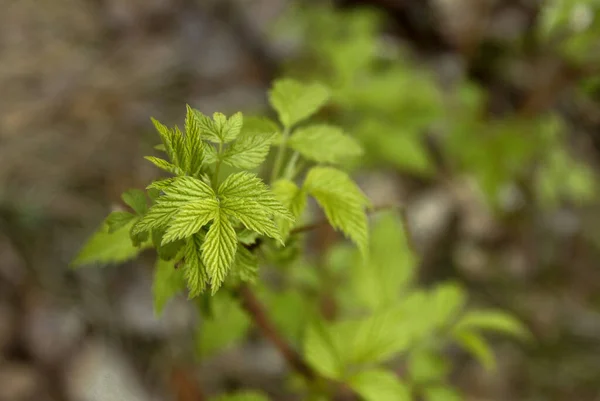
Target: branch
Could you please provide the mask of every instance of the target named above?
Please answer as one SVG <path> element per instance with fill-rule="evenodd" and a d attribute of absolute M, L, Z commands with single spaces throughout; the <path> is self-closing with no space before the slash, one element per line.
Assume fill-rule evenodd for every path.
<path fill-rule="evenodd" d="M 242 308 L 245 310 L 265 337 L 276 347 L 291 368 L 311 382 L 317 378 L 317 374 L 286 341 L 270 320 L 265 309 L 249 287 L 243 284 L 236 292 L 240 299 Z"/>

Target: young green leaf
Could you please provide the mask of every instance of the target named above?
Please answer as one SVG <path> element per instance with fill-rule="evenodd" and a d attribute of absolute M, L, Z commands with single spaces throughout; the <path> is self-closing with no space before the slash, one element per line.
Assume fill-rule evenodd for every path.
<path fill-rule="evenodd" d="M 167 172 L 174 174 L 178 174 L 182 171 L 176 166 L 163 159 L 152 156 L 145 156 L 144 158 L 152 163 L 157 167 Z"/>
<path fill-rule="evenodd" d="M 180 206 L 174 203 L 157 203 L 152 206 L 146 214 L 134 224 L 131 230 L 132 234 L 138 234 L 150 231 L 151 230 L 165 228 L 178 211 Z"/>
<path fill-rule="evenodd" d="M 199 234 L 195 234 L 187 239 L 184 251 L 185 262 L 183 266 L 183 274 L 189 290 L 189 298 L 195 297 L 201 294 L 207 287 L 209 280 L 207 270 L 202 261 L 202 252 L 201 252 L 203 236 Z"/>
<path fill-rule="evenodd" d="M 507 334 L 522 338 L 530 338 L 530 333 L 517 319 L 503 311 L 497 310 L 473 310 L 464 315 L 456 325 L 454 329 L 458 331 L 463 330 L 485 330 Z"/>
<path fill-rule="evenodd" d="M 173 142 L 173 131 L 166 126 L 161 123 L 157 120 L 153 118 L 150 119 L 161 137 L 162 143 L 168 156 L 172 160 L 176 160 L 175 151 Z"/>
<path fill-rule="evenodd" d="M 358 373 L 351 379 L 349 385 L 353 389 L 366 401 L 411 401 L 412 398 L 408 387 L 402 383 L 399 379 L 393 372 L 381 369 L 373 369 Z"/>
<path fill-rule="evenodd" d="M 288 143 L 291 148 L 297 151 L 307 159 L 315 161 L 319 163 L 343 163 L 362 154 L 362 149 L 357 141 L 343 132 L 341 128 L 325 124 L 317 124 L 296 129 L 289 139 Z"/>
<path fill-rule="evenodd" d="M 450 366 L 448 361 L 442 357 L 439 353 L 429 349 L 418 349 L 412 352 L 411 351 L 408 361 L 408 368 L 411 381 L 418 384 L 427 384 L 444 380 L 450 371 Z"/>
<path fill-rule="evenodd" d="M 366 208 L 369 204 L 368 199 L 346 173 L 330 167 L 315 167 L 309 171 L 303 186 L 317 201 L 323 209 L 328 220 L 333 228 L 339 229 L 357 245 L 363 255 L 368 255 L 368 234 Z"/>
<path fill-rule="evenodd" d="M 204 157 L 204 149 L 201 138 L 200 127 L 197 120 L 194 117 L 194 113 L 190 106 L 186 105 L 185 133 L 184 150 L 185 161 L 183 166 L 185 171 L 192 175 L 198 174 L 202 165 Z"/>
<path fill-rule="evenodd" d="M 144 249 L 150 245 L 145 243 L 142 247 L 136 247 L 132 245 L 130 238 L 129 232 L 134 220 L 133 220 L 118 230 L 112 233 L 108 233 L 108 229 L 105 224 L 87 241 L 71 264 L 74 267 L 97 263 L 105 265 L 121 263 L 134 258 Z"/>
<path fill-rule="evenodd" d="M 173 259 L 178 255 L 181 248 L 185 245 L 185 241 L 181 240 L 173 242 L 168 243 L 163 245 L 162 242 L 163 236 L 164 238 L 165 231 L 157 229 L 151 231 L 152 242 L 156 250 L 158 255 L 162 260 L 169 261 Z"/>
<path fill-rule="evenodd" d="M 219 207 L 217 200 L 213 198 L 208 198 L 203 200 L 183 205 L 175 215 L 173 219 L 170 223 L 162 240 L 163 245 L 167 243 L 175 241 L 179 239 L 186 238 L 198 232 L 201 228 L 212 220 Z"/>
<path fill-rule="evenodd" d="M 105 222 L 108 228 L 108 233 L 113 233 L 126 225 L 132 221 L 135 217 L 134 215 L 128 212 L 113 212 L 106 218 Z"/>
<path fill-rule="evenodd" d="M 234 394 L 222 395 L 215 398 L 211 398 L 211 401 L 269 401 L 268 397 L 261 393 L 253 391 L 242 391 Z"/>
<path fill-rule="evenodd" d="M 482 336 L 476 332 L 465 330 L 461 330 L 453 333 L 453 336 L 456 340 L 463 348 L 474 356 L 482 365 L 488 371 L 494 370 L 496 363 L 494 355 L 491 349 Z"/>
<path fill-rule="evenodd" d="M 222 162 L 234 167 L 244 169 L 251 169 L 260 165 L 265 159 L 269 151 L 271 143 L 274 137 L 274 133 L 243 133 L 238 138 L 223 154 L 221 158 Z"/>
<path fill-rule="evenodd" d="M 318 111 L 329 99 L 329 92 L 326 87 L 318 83 L 306 84 L 290 79 L 281 79 L 275 82 L 269 94 L 269 101 L 271 105 L 277 112 L 280 120 L 285 127 L 290 128 L 299 122 L 308 118 Z"/>
<path fill-rule="evenodd" d="M 214 213 L 214 220 L 206 235 L 204 243 L 202 245 L 202 260 L 207 269 L 211 284 L 213 295 L 218 290 L 230 269 L 236 253 L 237 245 L 237 237 L 234 229 L 231 223 L 225 214 L 220 209 Z"/>
<path fill-rule="evenodd" d="M 155 265 L 152 289 L 154 302 L 154 313 L 156 317 L 160 316 L 165 306 L 170 299 L 185 288 L 185 284 L 182 273 L 179 269 L 175 269 L 175 265 L 174 261 L 169 262 L 158 258 Z"/>
<path fill-rule="evenodd" d="M 287 208 L 288 208 L 296 220 L 300 218 L 306 206 L 307 196 L 306 192 L 297 186 L 293 181 L 285 179 L 280 179 L 273 184 L 273 192 L 278 200 Z M 276 223 L 279 228 L 281 233 L 281 237 L 285 240 L 293 226 L 293 222 L 288 219 L 276 218 Z"/>
<path fill-rule="evenodd" d="M 343 368 L 339 354 L 328 328 L 322 322 L 314 322 L 308 326 L 305 334 L 303 348 L 306 361 L 318 372 L 324 376 L 333 379 L 340 379 L 343 375 Z"/>
<path fill-rule="evenodd" d="M 243 229 L 243 230 L 237 233 L 238 241 L 241 243 L 245 245 L 251 245 L 255 244 L 259 235 L 259 234 L 251 230 L 247 229 Z"/>
<path fill-rule="evenodd" d="M 240 134 L 243 124 L 243 116 L 241 112 L 236 113 L 228 119 L 223 113 L 214 113 L 212 120 L 197 110 L 192 110 L 194 118 L 202 132 L 202 135 L 209 141 L 220 143 L 225 143 L 233 141 Z"/>
<path fill-rule="evenodd" d="M 122 197 L 123 202 L 133 209 L 140 216 L 146 213 L 148 208 L 147 201 L 145 193 L 141 190 L 137 189 L 130 189 L 122 194 L 121 199 Z"/>

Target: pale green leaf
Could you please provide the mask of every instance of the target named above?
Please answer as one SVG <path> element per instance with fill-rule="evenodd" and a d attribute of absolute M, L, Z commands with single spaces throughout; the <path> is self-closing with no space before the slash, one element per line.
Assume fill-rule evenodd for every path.
<path fill-rule="evenodd" d="M 226 292 L 221 291 L 216 293 L 211 299 L 214 318 L 210 318 L 204 317 L 196 333 L 196 344 L 198 352 L 204 357 L 212 355 L 228 348 L 243 339 L 247 333 L 250 326 L 250 321 L 247 315 L 241 308 L 238 301 L 229 296 Z"/>
<path fill-rule="evenodd" d="M 175 178 L 169 186 L 164 188 L 165 196 L 161 197 L 158 201 L 176 203 L 181 206 L 186 203 L 197 201 L 209 198 L 215 198 L 216 195 L 210 186 L 202 180 L 197 178 L 185 176 Z"/>
<path fill-rule="evenodd" d="M 289 139 L 288 143 L 291 148 L 297 151 L 307 159 L 322 163 L 342 163 L 362 155 L 362 148 L 356 140 L 345 134 L 341 128 L 325 124 L 317 124 L 296 129 Z"/>
<path fill-rule="evenodd" d="M 339 354 L 328 328 L 320 322 L 314 322 L 308 326 L 305 335 L 303 345 L 304 355 L 307 362 L 318 372 L 325 377 L 333 379 L 340 379 L 343 375 L 343 368 Z"/>
<path fill-rule="evenodd" d="M 142 190 L 136 189 L 130 189 L 121 195 L 123 202 L 133 209 L 136 213 L 140 215 L 144 215 L 148 209 L 146 195 Z"/>
<path fill-rule="evenodd" d="M 309 172 L 304 183 L 304 187 L 317 201 L 324 211 L 329 222 L 334 229 L 339 229 L 357 245 L 363 255 L 368 255 L 368 233 L 366 208 L 369 204 L 368 199 L 346 173 L 330 167 L 314 167 Z"/>
<path fill-rule="evenodd" d="M 236 253 L 237 245 L 237 238 L 236 233 L 231 223 L 227 217 L 222 211 L 219 210 L 214 213 L 214 220 L 206 235 L 205 240 L 202 246 L 202 260 L 207 270 L 210 280 L 213 294 L 217 291 L 225 279 L 230 269 Z"/>
<path fill-rule="evenodd" d="M 213 118 L 212 120 L 197 110 L 192 110 L 193 116 L 205 139 L 215 142 L 225 143 L 233 141 L 240 134 L 243 124 L 243 116 L 241 112 L 236 113 L 228 119 L 224 114 L 218 112 L 213 114 Z"/>
<path fill-rule="evenodd" d="M 454 389 L 446 386 L 438 385 L 439 386 L 429 387 L 424 390 L 424 401 L 463 401 L 464 397 Z"/>
<path fill-rule="evenodd" d="M 245 390 L 247 391 L 242 391 L 232 394 L 222 395 L 215 398 L 211 398 L 211 401 L 269 401 L 269 398 L 263 394 L 259 392 Z"/>
<path fill-rule="evenodd" d="M 177 177 L 170 177 L 172 178 L 168 178 L 154 181 L 149 185 L 145 188 L 148 190 L 156 190 L 161 191 L 170 186 L 174 182 Z"/>
<path fill-rule="evenodd" d="M 176 159 L 175 151 L 173 142 L 173 138 L 174 134 L 172 130 L 155 119 L 151 118 L 153 124 L 161 137 L 162 143 L 168 156 L 172 161 Z"/>
<path fill-rule="evenodd" d="M 430 310 L 433 314 L 434 324 L 439 327 L 444 326 L 454 321 L 462 311 L 465 304 L 467 295 L 464 289 L 452 282 L 449 282 L 438 285 L 431 293 L 430 298 Z"/>
<path fill-rule="evenodd" d="M 318 83 L 306 84 L 290 79 L 280 79 L 275 82 L 269 93 L 269 101 L 272 107 L 277 111 L 279 118 L 283 125 L 289 128 L 316 113 L 329 99 L 329 92 L 326 87 Z"/>
<path fill-rule="evenodd" d="M 202 165 L 204 154 L 203 150 L 204 150 L 201 138 L 200 127 L 192 109 L 189 105 L 186 105 L 185 133 L 184 150 L 185 159 L 184 168 L 189 174 L 194 175 L 198 174 Z"/>
<path fill-rule="evenodd" d="M 483 330 L 507 334 L 522 338 L 530 338 L 530 333 L 523 324 L 514 317 L 501 310 L 487 310 L 473 310 L 464 315 L 456 325 L 454 330 Z"/>
<path fill-rule="evenodd" d="M 243 230 L 237 233 L 238 241 L 242 243 L 242 244 L 249 245 L 255 244 L 259 235 L 259 234 L 251 230 L 247 229 L 243 229 Z"/>
<path fill-rule="evenodd" d="M 175 295 L 180 292 L 185 288 L 185 284 L 182 273 L 179 269 L 175 269 L 175 261 L 165 261 L 159 258 L 158 258 L 155 265 L 154 272 L 154 276 L 152 288 L 153 296 L 154 313 L 157 317 L 161 315 L 164 308 L 168 301 Z"/>
<path fill-rule="evenodd" d="M 144 158 L 152 163 L 157 167 L 167 172 L 174 174 L 179 174 L 180 172 L 179 168 L 176 166 L 163 159 L 152 156 L 145 156 Z"/>
<path fill-rule="evenodd" d="M 221 210 L 228 216 L 236 219 L 247 228 L 261 234 L 275 239 L 283 244 L 283 241 L 279 230 L 275 224 L 272 215 L 267 212 L 263 206 L 256 201 L 239 198 L 226 198 L 221 201 Z"/>
<path fill-rule="evenodd" d="M 272 190 L 276 197 L 291 213 L 297 221 L 301 216 L 306 206 L 307 196 L 306 192 L 300 188 L 292 181 L 285 179 L 280 179 L 273 184 Z M 289 219 L 276 218 L 276 223 L 280 230 L 282 238 L 285 240 L 294 224 Z"/>
<path fill-rule="evenodd" d="M 121 263 L 134 258 L 138 255 L 141 250 L 145 249 L 147 245 L 140 247 L 136 247 L 132 245 L 129 232 L 134 220 L 133 220 L 120 229 L 112 233 L 108 233 L 108 230 L 105 224 L 97 231 L 92 236 L 83 246 L 71 264 L 74 267 L 96 263 L 105 265 Z"/>
<path fill-rule="evenodd" d="M 108 228 L 108 233 L 112 233 L 120 229 L 125 226 L 132 221 L 136 217 L 132 213 L 126 212 L 113 212 L 106 218 L 105 222 Z"/>
<path fill-rule="evenodd" d="M 136 222 L 132 228 L 132 234 L 138 234 L 149 231 L 153 229 L 158 229 L 166 227 L 178 211 L 180 206 L 175 203 L 155 203 L 141 219 Z"/>
<path fill-rule="evenodd" d="M 496 363 L 494 355 L 490 347 L 481 335 L 473 331 L 462 330 L 453 332 L 453 336 L 456 340 L 463 348 L 474 356 L 482 365 L 486 370 L 491 371 L 495 369 Z"/>
<path fill-rule="evenodd" d="M 169 225 L 162 240 L 161 245 L 181 239 L 186 238 L 200 231 L 202 227 L 211 221 L 219 206 L 217 200 L 212 198 L 208 198 L 200 201 L 186 204 L 180 208 Z"/>
<path fill-rule="evenodd" d="M 251 169 L 260 165 L 265 159 L 269 151 L 272 140 L 274 137 L 274 133 L 243 133 L 222 155 L 222 162 L 234 167 L 244 169 Z"/>
<path fill-rule="evenodd" d="M 409 388 L 399 380 L 399 379 L 393 372 L 381 369 L 373 369 L 358 373 L 351 379 L 349 385 L 353 389 L 366 401 L 411 401 L 411 396 Z"/>
<path fill-rule="evenodd" d="M 202 254 L 201 250 L 202 244 L 202 235 L 198 234 L 195 234 L 187 239 L 184 251 L 185 262 L 182 268 L 183 270 L 183 274 L 189 290 L 189 299 L 197 296 L 204 292 L 208 285 L 209 279 L 206 268 L 202 261 Z"/>

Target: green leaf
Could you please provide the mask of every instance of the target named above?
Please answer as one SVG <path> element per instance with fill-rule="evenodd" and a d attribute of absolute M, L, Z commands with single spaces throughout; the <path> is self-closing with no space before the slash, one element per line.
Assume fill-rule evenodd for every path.
<path fill-rule="evenodd" d="M 438 386 L 430 387 L 425 389 L 424 393 L 424 397 L 425 401 L 463 401 L 464 399 L 460 393 L 449 387 L 440 385 Z"/>
<path fill-rule="evenodd" d="M 170 129 L 155 119 L 151 118 L 152 122 L 159 133 L 167 154 L 173 165 L 178 166 L 180 165 L 180 162 L 183 155 L 183 137 L 181 133 L 177 127 L 174 129 Z"/>
<path fill-rule="evenodd" d="M 132 221 L 136 216 L 128 212 L 113 212 L 106 218 L 105 222 L 108 228 L 108 233 L 113 233 L 118 230 L 125 226 Z"/>
<path fill-rule="evenodd" d="M 186 242 L 182 240 L 168 243 L 163 245 L 162 240 L 165 232 L 161 230 L 156 229 L 151 231 L 152 237 L 152 242 L 156 250 L 159 257 L 164 260 L 167 261 L 171 260 L 176 257 L 181 249 Z"/>
<path fill-rule="evenodd" d="M 145 156 L 144 158 L 152 163 L 157 167 L 167 172 L 174 174 L 179 174 L 180 172 L 179 168 L 176 166 L 163 159 L 152 156 Z"/>
<path fill-rule="evenodd" d="M 438 382 L 444 379 L 448 374 L 450 370 L 449 363 L 437 353 L 434 353 L 433 350 L 423 349 L 419 349 L 411 353 L 409 357 L 408 366 L 410 377 L 413 382 L 420 384 Z"/>
<path fill-rule="evenodd" d="M 269 401 L 269 398 L 263 394 L 259 392 L 245 390 L 247 391 L 242 391 L 232 394 L 222 395 L 215 398 L 211 398 L 211 401 Z"/>
<path fill-rule="evenodd" d="M 189 105 L 186 105 L 185 134 L 184 151 L 185 159 L 184 168 L 189 174 L 194 175 L 198 174 L 202 166 L 204 155 L 204 149 L 200 132 L 200 127 L 192 109 Z"/>
<path fill-rule="evenodd" d="M 259 234 L 253 231 L 247 229 L 243 229 L 243 230 L 237 233 L 238 241 L 245 245 L 251 245 L 255 244 Z"/>
<path fill-rule="evenodd" d="M 282 242 L 279 231 L 273 221 L 273 217 L 277 217 L 290 220 L 294 219 L 289 210 L 276 199 L 274 194 L 268 188 L 256 175 L 246 172 L 240 172 L 229 176 L 219 187 L 218 192 L 221 199 L 221 207 L 228 215 L 237 219 L 247 228 L 275 239 Z"/>
<path fill-rule="evenodd" d="M 368 255 L 368 234 L 366 208 L 369 204 L 368 199 L 346 173 L 330 167 L 314 167 L 309 172 L 304 183 L 304 187 L 317 201 L 324 211 L 329 222 L 334 229 L 339 229 L 357 245 L 363 255 Z"/>
<path fill-rule="evenodd" d="M 308 118 L 318 111 L 329 99 L 329 93 L 326 87 L 318 83 L 306 84 L 290 79 L 280 79 L 275 82 L 269 93 L 269 101 L 271 105 L 277 112 L 280 120 L 285 127 L 290 128 L 299 122 Z"/>
<path fill-rule="evenodd" d="M 216 318 L 209 318 L 204 315 L 196 334 L 196 342 L 197 350 L 202 357 L 207 357 L 224 350 L 243 339 L 247 333 L 250 326 L 250 321 L 247 315 L 241 308 L 238 301 L 224 292 L 218 292 L 211 298 L 212 302 L 213 314 Z"/>
<path fill-rule="evenodd" d="M 170 299 L 185 288 L 185 284 L 182 273 L 179 269 L 175 269 L 175 261 L 165 261 L 159 258 L 158 258 L 155 265 L 154 276 L 152 288 L 154 303 L 154 313 L 156 317 L 160 316 L 165 306 Z"/>
<path fill-rule="evenodd" d="M 168 178 L 154 181 L 149 185 L 145 189 L 150 190 L 158 191 L 158 193 L 171 185 L 178 178 L 176 177 L 170 177 L 172 178 Z M 154 196 L 153 200 L 156 200 L 158 196 Z M 147 193 L 150 195 L 150 192 Z"/>
<path fill-rule="evenodd" d="M 232 269 L 232 274 L 242 282 L 247 282 L 254 283 L 258 276 L 258 260 L 255 254 L 243 246 L 238 246 Z"/>
<path fill-rule="evenodd" d="M 148 208 L 146 196 L 143 190 L 136 189 L 130 189 L 121 195 L 123 202 L 133 209 L 139 216 L 144 215 L 147 211 Z"/>
<path fill-rule="evenodd" d="M 340 379 L 343 375 L 343 368 L 339 354 L 328 328 L 320 322 L 314 322 L 308 326 L 305 334 L 303 346 L 305 359 L 317 372 L 326 377 L 333 379 Z"/>
<path fill-rule="evenodd" d="M 132 245 L 130 238 L 129 232 L 134 220 L 113 233 L 108 233 L 108 229 L 105 224 L 97 231 L 92 236 L 85 244 L 71 263 L 72 267 L 79 267 L 85 265 L 97 263 L 107 265 L 121 263 L 134 258 L 144 249 L 148 247 L 148 244 L 141 247 L 136 247 Z"/>
<path fill-rule="evenodd" d="M 296 220 L 297 221 L 303 213 L 306 206 L 307 196 L 306 192 L 300 188 L 292 181 L 285 179 L 280 179 L 273 184 L 273 191 L 276 197 L 291 213 Z M 284 241 L 287 238 L 291 229 L 294 225 L 294 223 L 288 219 L 276 218 L 276 223 L 280 230 L 281 236 Z"/>
<path fill-rule="evenodd" d="M 366 401 L 411 401 L 411 395 L 407 386 L 403 384 L 393 372 L 381 369 L 373 369 L 358 373 L 350 381 L 349 385 L 353 389 Z"/>
<path fill-rule="evenodd" d="M 137 221 L 132 228 L 132 233 L 137 234 L 150 231 L 151 230 L 165 228 L 178 211 L 179 209 L 179 205 L 172 203 L 157 203 L 151 207 L 144 217 Z"/>
<path fill-rule="evenodd" d="M 274 138 L 274 133 L 243 133 L 222 155 L 222 162 L 236 168 L 247 169 L 251 169 L 260 165 L 266 158 L 272 142 Z"/>
<path fill-rule="evenodd" d="M 207 270 L 210 280 L 213 294 L 217 291 L 225 279 L 234 259 L 237 247 L 237 238 L 236 233 L 231 223 L 225 214 L 220 210 L 214 212 L 214 220 L 206 235 L 205 240 L 202 246 L 202 260 Z"/>
<path fill-rule="evenodd" d="M 431 294 L 430 301 L 430 311 L 432 311 L 435 324 L 440 327 L 454 321 L 460 314 L 466 302 L 466 292 L 461 287 L 454 283 L 449 282 L 438 285 Z"/>
<path fill-rule="evenodd" d="M 482 336 L 474 332 L 465 330 L 461 330 L 453 333 L 453 336 L 456 340 L 463 348 L 474 356 L 482 365 L 486 370 L 491 371 L 495 369 L 496 363 L 494 355 L 491 349 Z"/>
<path fill-rule="evenodd" d="M 319 163 L 343 163 L 362 154 L 362 149 L 358 142 L 351 137 L 345 134 L 341 128 L 325 124 L 316 124 L 305 127 L 296 129 L 289 139 L 288 143 L 291 148 L 297 151 L 307 159 L 315 161 Z"/>
<path fill-rule="evenodd" d="M 409 243 L 402 218 L 396 213 L 389 212 L 379 215 L 371 231 L 370 250 L 370 259 L 364 262 L 346 263 L 346 267 L 351 266 L 351 287 L 353 291 L 353 295 L 363 305 L 373 311 L 384 309 L 396 303 L 403 289 L 407 287 L 414 276 L 417 263 L 417 258 Z"/>
<path fill-rule="evenodd" d="M 208 274 L 205 266 L 202 260 L 202 235 L 198 234 L 195 234 L 187 239 L 184 252 L 185 258 L 185 262 L 183 266 L 183 274 L 189 290 L 189 298 L 193 298 L 204 292 L 207 287 L 209 280 Z"/>
<path fill-rule="evenodd" d="M 476 310 L 470 311 L 461 318 L 454 328 L 455 331 L 466 330 L 484 330 L 502 333 L 525 339 L 530 337 L 530 332 L 517 319 L 503 311 L 502 310 Z"/>
<path fill-rule="evenodd" d="M 240 134 L 243 124 L 243 116 L 241 112 L 236 113 L 228 119 L 223 113 L 214 113 L 212 120 L 197 110 L 192 110 L 194 118 L 204 137 L 208 140 L 219 143 L 225 143 L 233 141 Z"/>
<path fill-rule="evenodd" d="M 202 227 L 211 221 L 219 206 L 216 199 L 208 198 L 197 202 L 187 204 L 181 207 L 170 223 L 162 240 L 162 244 L 164 244 L 188 237 L 200 231 Z"/>

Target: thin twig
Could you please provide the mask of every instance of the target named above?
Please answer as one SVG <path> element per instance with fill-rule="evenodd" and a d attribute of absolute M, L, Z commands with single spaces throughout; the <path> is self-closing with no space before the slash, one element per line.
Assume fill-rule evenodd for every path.
<path fill-rule="evenodd" d="M 317 374 L 285 340 L 268 317 L 266 310 L 248 286 L 242 285 L 238 290 L 238 295 L 240 299 L 242 307 L 246 311 L 265 337 L 277 348 L 290 367 L 307 379 L 311 381 L 317 379 Z"/>

